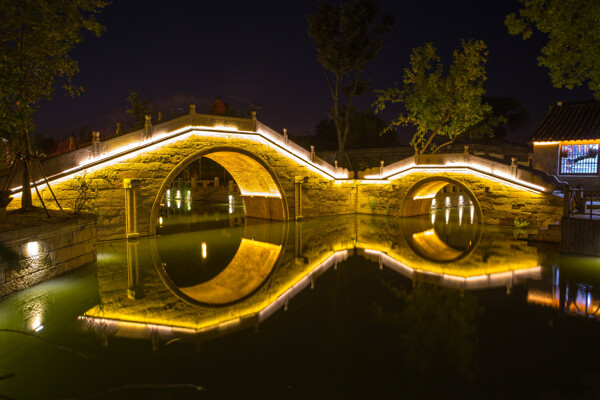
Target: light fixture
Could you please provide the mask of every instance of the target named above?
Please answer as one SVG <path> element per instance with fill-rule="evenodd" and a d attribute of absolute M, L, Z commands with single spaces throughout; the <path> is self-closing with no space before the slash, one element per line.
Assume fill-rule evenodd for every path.
<path fill-rule="evenodd" d="M 33 257 L 39 254 L 40 250 L 40 247 L 38 242 L 36 241 L 32 242 L 28 242 L 26 246 L 26 250 L 28 258 L 29 257 Z"/>

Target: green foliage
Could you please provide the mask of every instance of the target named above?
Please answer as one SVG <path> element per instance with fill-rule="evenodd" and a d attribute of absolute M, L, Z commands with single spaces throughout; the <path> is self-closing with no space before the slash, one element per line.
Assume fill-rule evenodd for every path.
<path fill-rule="evenodd" d="M 392 131 L 382 135 L 380 134 L 387 125 L 384 121 L 369 110 L 363 112 L 352 109 L 350 115 L 350 125 L 348 138 L 345 148 L 350 149 L 360 149 L 371 148 L 392 147 L 398 145 L 396 137 Z M 315 143 L 318 149 L 334 149 L 337 144 L 337 131 L 335 123 L 332 119 L 328 118 L 320 120 L 315 129 L 317 143 Z"/>
<path fill-rule="evenodd" d="M 386 129 L 393 130 L 398 126 L 414 126 L 417 130 L 410 143 L 417 154 L 423 154 L 429 151 L 434 153 L 443 147 L 454 142 L 458 136 L 479 123 L 492 112 L 491 106 L 481 100 L 484 94 L 483 83 L 486 79 L 485 64 L 488 52 L 484 42 L 472 40 L 468 42 L 461 41 L 462 51 L 455 50 L 453 62 L 446 75 L 435 47 L 430 42 L 422 47 L 414 49 L 410 58 L 411 67 L 404 69 L 403 88 L 395 87 L 376 91 L 377 98 L 374 104 L 377 112 L 383 111 L 388 103 L 402 103 L 405 109 Z"/>
<path fill-rule="evenodd" d="M 93 212 L 90 203 L 93 200 L 98 197 L 98 192 L 97 188 L 93 187 L 91 179 L 87 178 L 85 173 L 80 175 L 76 175 L 74 178 L 74 190 L 76 191 L 76 195 L 75 200 L 73 206 L 73 214 L 78 215 L 85 211 Z"/>
<path fill-rule="evenodd" d="M 466 135 L 471 141 L 485 138 L 487 137 L 502 140 L 506 138 L 507 132 L 525 127 L 530 123 L 530 112 L 514 98 L 506 97 L 482 96 L 483 101 L 491 106 L 491 110 L 484 118 L 481 122 L 467 130 L 465 135 L 463 135 L 456 141 L 465 140 Z"/>
<path fill-rule="evenodd" d="M 50 99 L 54 91 L 55 80 L 61 77 L 65 91 L 71 95 L 78 95 L 83 89 L 73 83 L 71 79 L 78 71 L 78 63 L 69 56 L 70 49 L 83 40 L 82 30 L 91 32 L 99 36 L 104 29 L 93 17 L 109 3 L 99 0 L 6 0 L 0 2 L 0 82 L 0 137 L 6 141 L 13 156 L 19 151 L 28 156 L 31 154 L 29 132 L 33 127 L 33 114 L 42 99 Z M 22 199 L 22 208 L 29 208 L 31 203 L 29 170 L 26 166 L 23 170 L 23 181 L 25 186 Z"/>
<path fill-rule="evenodd" d="M 42 99 L 50 99 L 54 91 L 54 81 L 58 78 L 63 78 L 63 88 L 71 95 L 79 94 L 83 89 L 73 83 L 71 79 L 78 71 L 78 63 L 67 54 L 75 45 L 83 40 L 82 30 L 92 32 L 99 36 L 104 29 L 93 16 L 109 3 L 103 1 L 92 0 L 53 1 L 47 0 L 0 1 L 0 19 L 2 23 L 0 30 L 0 105 L 0 135 L 8 139 L 21 136 L 33 127 L 32 117 L 36 104 Z M 22 148 L 23 142 L 22 137 L 18 142 Z"/>
<path fill-rule="evenodd" d="M 134 122 L 128 124 L 134 129 L 139 129 L 145 126 L 145 115 L 151 115 L 153 111 L 148 104 L 147 100 L 139 97 L 136 91 L 132 90 L 129 90 L 127 100 L 129 103 L 129 108 L 125 111 L 134 117 Z"/>
<path fill-rule="evenodd" d="M 372 213 L 374 213 L 378 203 L 376 198 L 370 197 L 368 200 L 368 205 Z"/>
<path fill-rule="evenodd" d="M 564 87 L 571 89 L 577 86 L 587 85 L 589 89 L 593 92 L 596 99 L 600 100 L 600 2 L 588 0 L 519 0 L 523 5 L 518 14 L 512 13 L 506 16 L 505 23 L 511 35 L 519 35 L 524 39 L 530 38 L 535 29 L 548 36 L 547 44 L 541 49 L 541 54 L 538 58 L 538 65 L 548 68 L 550 77 L 554 86 L 559 88 Z"/>
<path fill-rule="evenodd" d="M 520 229 L 522 229 L 527 227 L 531 224 L 529 222 L 523 219 L 515 218 L 514 220 L 514 224 L 515 228 Z"/>
<path fill-rule="evenodd" d="M 357 0 L 353 2 L 339 6 L 320 1 L 318 13 L 308 17 L 308 34 L 315 41 L 318 59 L 324 70 L 333 101 L 331 116 L 336 128 L 338 147 L 338 160 L 344 161 L 343 154 L 350 130 L 352 103 L 355 97 L 363 94 L 367 91 L 368 81 L 360 77 L 366 66 L 375 57 L 382 47 L 384 37 L 392 28 L 394 24 L 393 17 L 386 15 L 382 16 L 380 21 L 376 21 L 380 8 L 378 4 L 371 0 Z"/>

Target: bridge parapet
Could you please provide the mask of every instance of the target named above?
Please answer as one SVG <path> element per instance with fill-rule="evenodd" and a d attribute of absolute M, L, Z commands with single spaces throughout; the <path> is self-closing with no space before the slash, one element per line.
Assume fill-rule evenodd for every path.
<path fill-rule="evenodd" d="M 86 147 L 48 158 L 42 161 L 44 172 L 51 182 L 64 176 L 82 172 L 87 169 L 120 158 L 129 154 L 171 141 L 191 132 L 201 135 L 226 137 L 231 139 L 235 135 L 242 135 L 246 138 L 262 139 L 270 146 L 282 153 L 286 153 L 293 158 L 295 157 L 315 167 L 331 179 L 345 179 L 352 178 L 352 173 L 346 169 L 333 166 L 295 143 L 287 139 L 287 135 L 282 135 L 256 119 L 256 114 L 252 114 L 251 118 L 244 118 L 199 114 L 195 113 L 195 108 L 192 104 L 190 108 L 190 113 L 155 125 L 149 124 L 145 127 L 123 135 L 112 136 L 103 141 L 97 142 Z M 21 176 L 16 176 L 10 187 L 14 194 L 20 191 Z M 0 181 L 3 186 L 9 169 L 0 172 Z"/>
<path fill-rule="evenodd" d="M 414 172 L 428 170 L 434 172 L 439 170 L 439 172 L 457 170 L 469 171 L 527 187 L 542 192 L 551 193 L 554 189 L 554 185 L 545 181 L 539 176 L 531 171 L 518 168 L 518 164 L 514 161 L 511 165 L 466 153 L 451 153 L 447 154 L 434 154 L 416 155 L 386 166 L 368 169 L 359 173 L 359 178 L 366 179 L 376 179 L 393 180 Z"/>

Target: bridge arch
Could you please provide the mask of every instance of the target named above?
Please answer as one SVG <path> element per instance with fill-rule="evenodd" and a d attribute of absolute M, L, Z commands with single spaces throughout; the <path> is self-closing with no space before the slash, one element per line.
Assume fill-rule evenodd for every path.
<path fill-rule="evenodd" d="M 187 167 L 202 157 L 209 158 L 224 167 L 231 175 L 238 185 L 241 193 L 245 208 L 246 216 L 274 220 L 285 220 L 289 219 L 288 203 L 283 189 L 277 177 L 269 165 L 258 156 L 249 151 L 231 146 L 215 146 L 198 151 L 184 158 L 164 179 L 154 200 L 150 216 L 149 226 L 151 235 L 156 235 L 156 226 L 160 209 L 161 203 L 165 196 L 168 189 L 179 174 Z"/>
<path fill-rule="evenodd" d="M 475 208 L 475 214 L 479 223 L 483 223 L 483 215 L 481 206 L 475 194 L 463 183 L 455 179 L 443 176 L 435 176 L 422 179 L 415 183 L 408 189 L 401 206 L 401 216 L 406 217 L 429 214 L 432 206 L 432 202 L 438 192 L 447 185 L 451 184 L 459 188 L 469 199 Z"/>

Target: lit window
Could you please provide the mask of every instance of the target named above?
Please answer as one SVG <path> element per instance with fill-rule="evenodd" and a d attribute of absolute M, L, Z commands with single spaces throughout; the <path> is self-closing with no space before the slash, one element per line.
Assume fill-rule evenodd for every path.
<path fill-rule="evenodd" d="M 560 153 L 560 175 L 579 174 L 597 174 L 598 170 L 598 144 L 585 144 L 583 145 L 562 145 Z"/>

